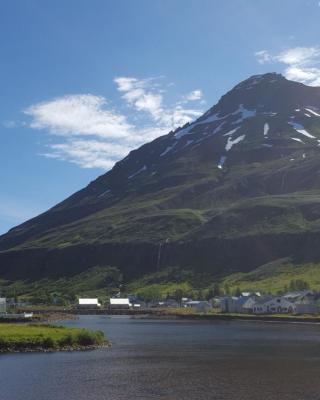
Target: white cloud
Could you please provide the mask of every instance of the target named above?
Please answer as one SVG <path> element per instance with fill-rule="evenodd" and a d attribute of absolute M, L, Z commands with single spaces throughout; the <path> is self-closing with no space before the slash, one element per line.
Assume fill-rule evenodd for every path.
<path fill-rule="evenodd" d="M 199 90 L 196 90 L 192 91 L 184 96 L 184 100 L 187 102 L 192 101 L 197 101 L 202 99 L 203 95 L 202 91 L 198 89 Z"/>
<path fill-rule="evenodd" d="M 92 135 L 106 138 L 115 137 L 126 137 L 130 134 L 132 127 L 126 120 L 124 116 L 118 114 L 111 110 L 106 109 L 107 102 L 105 98 L 89 94 L 82 94 L 78 95 L 71 95 L 58 98 L 45 102 L 35 104 L 26 109 L 24 113 L 32 117 L 31 128 L 40 129 L 47 129 L 53 134 L 74 136 L 81 135 Z"/>
<path fill-rule="evenodd" d="M 264 50 L 256 52 L 255 54 L 259 63 L 264 64 L 277 62 L 285 65 L 284 74 L 288 79 L 295 80 L 313 86 L 320 86 L 320 47 L 296 47 L 294 48 L 288 49 L 276 55 L 271 55 L 268 51 Z"/>
<path fill-rule="evenodd" d="M 80 94 L 64 96 L 32 105 L 23 112 L 32 119 L 28 125 L 33 129 L 44 130 L 53 135 L 52 143 L 47 144 L 47 151 L 40 153 L 46 157 L 68 161 L 84 168 L 101 168 L 107 170 L 111 168 L 116 161 L 127 155 L 129 151 L 194 119 L 202 114 L 201 110 L 193 108 L 187 108 L 178 102 L 171 107 L 164 106 L 164 91 L 154 78 L 141 80 L 131 77 L 117 77 L 115 81 L 125 103 L 133 110 L 132 115 L 117 112 L 104 97 L 90 94 Z M 189 93 L 189 102 L 202 98 L 202 93 L 199 89 Z"/>
<path fill-rule="evenodd" d="M 125 146 L 121 144 L 104 142 L 95 140 L 72 140 L 64 143 L 52 144 L 48 145 L 50 152 L 42 154 L 45 156 L 51 158 L 55 158 L 68 161 L 84 168 L 93 168 L 110 169 L 116 161 L 126 156 L 130 150 L 130 146 Z"/>
<path fill-rule="evenodd" d="M 298 47 L 289 49 L 273 57 L 280 62 L 290 65 L 308 65 L 315 62 L 319 64 L 320 49 L 316 47 Z"/>
<path fill-rule="evenodd" d="M 190 101 L 200 100 L 202 97 L 202 90 L 196 90 L 183 97 L 184 101 L 182 102 L 178 102 L 172 107 L 164 107 L 163 91 L 158 84 L 155 84 L 155 78 L 140 80 L 130 77 L 119 77 L 114 79 L 119 91 L 123 93 L 122 98 L 131 106 L 138 111 L 146 112 L 153 120 L 157 127 L 161 127 L 164 129 L 173 129 L 186 123 L 201 115 L 200 110 L 182 108 L 181 104 Z"/>
<path fill-rule="evenodd" d="M 255 56 L 256 56 L 259 63 L 262 64 L 269 62 L 272 60 L 272 56 L 266 50 L 263 50 L 255 52 Z"/>
<path fill-rule="evenodd" d="M 301 82 L 306 83 L 312 86 L 320 86 L 320 69 L 318 68 L 303 68 L 296 66 L 291 66 L 293 67 L 288 67 L 285 72 L 286 77 L 291 80 L 296 80 Z"/>
<path fill-rule="evenodd" d="M 136 110 L 145 112 L 150 114 L 155 121 L 160 121 L 162 117 L 163 113 L 163 95 L 159 91 L 153 84 L 154 79 L 148 79 L 140 80 L 135 78 L 129 77 L 118 77 L 113 80 L 118 85 L 118 90 L 123 93 L 122 97 L 129 105 L 133 106 Z"/>

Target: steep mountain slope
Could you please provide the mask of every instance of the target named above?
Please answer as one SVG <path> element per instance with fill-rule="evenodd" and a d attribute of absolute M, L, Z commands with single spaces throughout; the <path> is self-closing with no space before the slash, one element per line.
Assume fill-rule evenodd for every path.
<path fill-rule="evenodd" d="M 113 169 L 47 212 L 13 229 L 0 238 L 0 276 L 13 279 L 68 276 L 98 265 L 118 266 L 129 280 L 168 266 L 186 267 L 221 275 L 238 271 L 245 272 L 282 257 L 290 257 L 298 262 L 320 261 L 320 250 L 317 245 L 320 238 L 320 89 L 287 80 L 281 75 L 272 73 L 252 77 L 242 82 L 221 98 L 219 102 L 196 121 L 140 147 L 115 165 Z"/>

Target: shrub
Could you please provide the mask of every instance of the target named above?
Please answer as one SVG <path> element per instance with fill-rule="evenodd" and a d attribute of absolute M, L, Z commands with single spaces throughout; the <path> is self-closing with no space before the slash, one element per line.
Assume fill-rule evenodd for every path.
<path fill-rule="evenodd" d="M 94 334 L 90 333 L 90 332 L 85 330 L 81 330 L 78 334 L 77 337 L 77 341 L 79 345 L 83 346 L 94 345 L 95 343 L 95 339 Z"/>
<path fill-rule="evenodd" d="M 59 340 L 59 342 L 58 342 L 60 346 L 72 346 L 74 343 L 74 339 L 72 335 L 71 334 L 67 334 L 66 336 Z"/>
<path fill-rule="evenodd" d="M 42 346 L 47 349 L 51 348 L 55 348 L 56 346 L 56 344 L 54 340 L 50 337 L 45 337 L 42 341 Z"/>

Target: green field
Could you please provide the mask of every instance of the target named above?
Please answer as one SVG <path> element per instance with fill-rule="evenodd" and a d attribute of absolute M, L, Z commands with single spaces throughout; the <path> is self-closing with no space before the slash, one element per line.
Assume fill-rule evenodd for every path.
<path fill-rule="evenodd" d="M 271 293 L 275 294 L 278 292 L 291 290 L 290 286 L 293 281 L 302 281 L 306 283 L 311 290 L 320 291 L 320 265 L 315 263 L 298 264 L 294 264 L 288 259 L 281 259 L 279 260 L 262 266 L 250 272 L 244 273 L 238 273 L 232 274 L 222 279 L 222 286 L 228 286 L 231 290 L 238 288 L 242 291 L 260 291 L 264 293 Z"/>
<path fill-rule="evenodd" d="M 0 324 L 0 352 L 14 351 L 51 350 L 66 350 L 92 348 L 103 345 L 106 342 L 104 336 L 103 332 L 99 331 L 93 332 L 85 329 L 75 328 L 68 328 L 60 326 L 33 324 L 26 325 L 10 323 Z"/>

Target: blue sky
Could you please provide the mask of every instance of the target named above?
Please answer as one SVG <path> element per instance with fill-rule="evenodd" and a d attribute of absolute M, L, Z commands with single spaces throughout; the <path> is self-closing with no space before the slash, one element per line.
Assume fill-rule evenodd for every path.
<path fill-rule="evenodd" d="M 231 0 L 227 1 L 203 0 L 2 0 L 0 6 L 0 46 L 1 51 L 0 74 L 0 164 L 0 233 L 47 209 L 83 187 L 110 168 L 116 160 L 123 158 L 129 150 L 195 118 L 217 101 L 222 94 L 250 75 L 273 71 L 281 72 L 289 78 L 320 87 L 320 3 L 316 0 Z"/>

